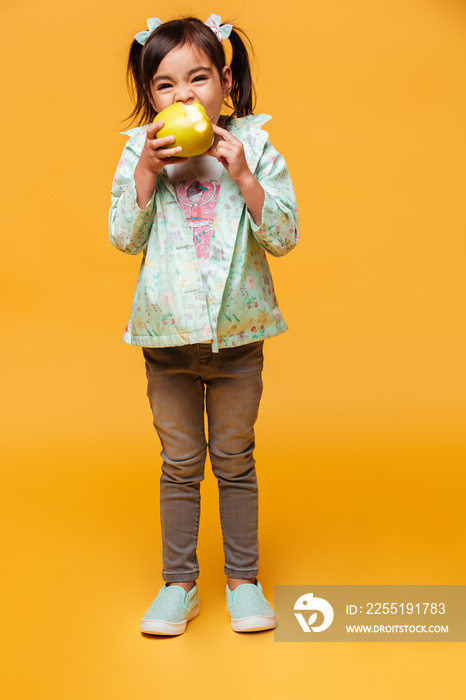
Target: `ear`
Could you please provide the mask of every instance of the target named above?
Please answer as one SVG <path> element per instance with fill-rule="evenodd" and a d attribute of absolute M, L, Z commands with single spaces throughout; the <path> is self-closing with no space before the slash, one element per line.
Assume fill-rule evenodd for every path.
<path fill-rule="evenodd" d="M 222 71 L 222 96 L 225 100 L 230 94 L 232 86 L 232 72 L 230 66 L 225 66 Z"/>
<path fill-rule="evenodd" d="M 152 96 L 151 92 L 146 90 L 146 94 L 149 101 L 154 110 L 157 112 L 157 110 Z"/>
<path fill-rule="evenodd" d="M 153 99 L 150 93 L 147 93 L 147 96 L 151 105 L 156 112 L 157 110 L 154 103 Z"/>

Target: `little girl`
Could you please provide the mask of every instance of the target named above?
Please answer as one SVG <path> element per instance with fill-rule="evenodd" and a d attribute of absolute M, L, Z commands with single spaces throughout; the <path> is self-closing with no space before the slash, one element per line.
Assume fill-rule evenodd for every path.
<path fill-rule="evenodd" d="M 163 23 L 155 17 L 148 20 L 149 29 L 136 35 L 129 52 L 128 73 L 137 97 L 132 116 L 144 125 L 131 130 L 114 179 L 109 222 L 111 241 L 120 250 L 131 255 L 143 254 L 131 315 L 123 341 L 143 348 L 153 420 L 163 448 L 160 493 L 164 585 L 141 621 L 142 632 L 173 636 L 184 632 L 187 622 L 199 613 L 197 542 L 200 511 L 200 489 L 208 446 L 213 471 L 218 481 L 220 512 L 227 581 L 226 595 L 233 631 L 250 631 L 275 628 L 275 615 L 258 582 L 258 494 L 254 457 L 254 430 L 262 389 L 263 341 L 287 330 L 277 304 L 265 251 L 280 257 L 297 245 L 297 209 L 291 180 L 283 157 L 273 148 L 261 127 L 271 117 L 253 114 L 253 86 L 247 49 L 238 31 L 212 14 L 206 23 L 191 17 Z M 160 111 L 177 102 L 189 105 L 196 101 L 205 107 L 216 137 L 205 155 L 184 159 L 181 147 L 173 147 L 174 136 L 156 137 L 164 122 L 155 120 Z M 227 66 L 223 42 L 230 39 L 232 62 Z M 221 116 L 223 104 L 229 106 L 230 116 Z M 204 429 L 204 412 L 208 421 L 208 444 Z"/>

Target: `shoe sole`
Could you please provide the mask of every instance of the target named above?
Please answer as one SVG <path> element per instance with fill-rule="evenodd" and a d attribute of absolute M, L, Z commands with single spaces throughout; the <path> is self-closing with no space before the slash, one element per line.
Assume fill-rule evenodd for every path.
<path fill-rule="evenodd" d="M 231 626 L 234 632 L 252 632 L 276 628 L 276 616 L 273 617 L 249 617 L 238 619 L 231 618 Z"/>
<path fill-rule="evenodd" d="M 174 636 L 183 634 L 186 628 L 188 622 L 194 618 L 199 614 L 200 607 L 199 605 L 191 611 L 185 619 L 178 623 L 174 623 L 160 620 L 145 620 L 141 621 L 141 633 L 169 636 Z"/>

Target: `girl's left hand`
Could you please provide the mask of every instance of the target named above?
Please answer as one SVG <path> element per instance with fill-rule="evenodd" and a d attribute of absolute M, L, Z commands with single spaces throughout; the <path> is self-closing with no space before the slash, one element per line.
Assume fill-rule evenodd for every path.
<path fill-rule="evenodd" d="M 216 135 L 214 143 L 206 154 L 217 158 L 227 170 L 231 178 L 239 184 L 243 179 L 251 177 L 251 172 L 247 164 L 242 142 L 225 129 L 215 124 L 211 124 Z"/>

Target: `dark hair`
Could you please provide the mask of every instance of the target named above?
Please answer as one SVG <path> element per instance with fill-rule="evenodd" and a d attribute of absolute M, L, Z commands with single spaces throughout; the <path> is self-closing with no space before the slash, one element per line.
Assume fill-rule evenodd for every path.
<path fill-rule="evenodd" d="M 199 19 L 192 17 L 187 17 L 164 23 L 152 32 L 143 47 L 136 39 L 132 42 L 129 53 L 127 71 L 128 88 L 134 99 L 135 105 L 128 119 L 141 125 L 153 121 L 157 113 L 149 99 L 151 81 L 161 62 L 168 53 L 175 48 L 187 44 L 192 44 L 207 55 L 221 76 L 223 68 L 227 65 L 225 53 L 222 43 L 213 31 Z M 230 65 L 232 73 L 232 87 L 229 100 L 224 102 L 232 111 L 228 118 L 242 117 L 253 113 L 255 97 L 255 91 L 252 79 L 248 51 L 244 42 L 239 33 L 243 35 L 251 51 L 252 47 L 245 33 L 237 28 L 233 28 L 229 38 L 232 49 L 232 57 Z"/>

